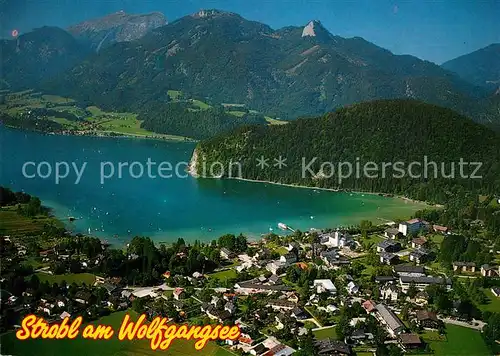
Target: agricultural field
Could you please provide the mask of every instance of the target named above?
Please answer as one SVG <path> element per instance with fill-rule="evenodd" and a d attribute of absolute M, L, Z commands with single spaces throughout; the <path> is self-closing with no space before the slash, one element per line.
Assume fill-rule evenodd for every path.
<path fill-rule="evenodd" d="M 243 117 L 248 112 L 240 110 L 246 106 L 242 104 L 223 104 L 227 111 L 227 113 L 237 118 Z M 200 100 L 194 99 L 187 99 L 188 102 L 192 104 L 193 108 L 189 108 L 188 110 L 196 111 L 201 110 L 206 110 L 212 107 L 208 104 Z M 182 101 L 184 94 L 180 91 L 173 90 L 169 90 L 168 93 L 169 96 L 172 101 L 177 102 Z M 265 118 L 269 125 L 280 125 L 287 124 L 287 121 L 280 120 L 265 116 Z M 248 110 L 249 113 L 255 114 L 259 114 L 259 112 L 255 110 Z"/>
<path fill-rule="evenodd" d="M 182 92 L 181 91 L 173 90 L 168 90 L 167 93 L 171 100 L 180 100 L 178 99 L 182 96 Z"/>
<path fill-rule="evenodd" d="M 46 216 L 38 216 L 34 218 L 23 216 L 17 213 L 16 209 L 11 207 L 0 208 L 0 234 L 9 235 L 9 234 L 24 235 L 33 235 L 42 232 L 46 224 L 51 224 L 57 226 L 62 227 L 62 223 L 54 218 Z"/>
<path fill-rule="evenodd" d="M 192 99 L 189 101 L 193 104 L 192 105 L 200 109 L 201 110 L 205 110 L 210 108 L 211 106 L 202 101 L 194 99 Z"/>
<path fill-rule="evenodd" d="M 233 354 L 218 346 L 214 342 L 208 343 L 202 352 L 195 350 L 193 341 L 179 340 L 174 340 L 168 350 L 164 351 L 153 351 L 150 347 L 148 340 L 119 341 L 116 336 L 126 312 L 118 312 L 102 318 L 92 324 L 102 324 L 112 326 L 115 331 L 115 335 L 109 340 L 86 340 L 79 336 L 73 340 L 66 339 L 56 340 L 39 339 L 20 341 L 16 339 L 14 331 L 1 335 L 2 354 L 7 354 L 19 356 L 44 356 L 63 355 L 70 354 L 74 356 L 85 356 L 89 355 L 110 356 L 134 356 L 132 355 L 152 356 L 160 354 L 168 356 L 186 356 L 195 355 L 228 356 Z M 133 311 L 128 311 L 132 318 L 137 318 L 138 314 Z"/>
<path fill-rule="evenodd" d="M 17 127 L 29 126 L 29 123 L 42 118 L 60 124 L 54 129 L 47 129 L 47 131 L 63 131 L 67 134 L 105 136 L 120 136 L 157 139 L 173 141 L 192 141 L 192 139 L 178 135 L 160 134 L 144 129 L 136 113 L 124 112 L 107 112 L 96 106 L 82 107 L 73 99 L 60 96 L 43 94 L 30 90 L 16 93 L 4 92 L 0 95 L 0 110 L 15 119 L 19 119 L 19 125 L 12 121 L 9 125 Z M 188 111 L 203 111 L 211 109 L 211 105 L 199 99 L 187 98 L 183 92 L 169 89 L 168 94 L 171 102 L 185 103 L 189 104 Z M 247 109 L 244 104 L 225 104 L 224 107 L 227 113 L 236 119 L 241 119 L 249 112 L 253 114 L 260 114 L 256 111 Z M 269 125 L 277 125 L 286 124 L 286 122 L 268 117 L 264 117 Z"/>
<path fill-rule="evenodd" d="M 247 113 L 243 111 L 228 111 L 228 114 L 235 116 L 239 118 L 244 116 Z"/>
<path fill-rule="evenodd" d="M 73 99 L 63 97 L 55 95 L 46 95 L 30 90 L 12 93 L 1 93 L 4 95 L 3 99 L 0 103 L 0 110 L 13 115 L 22 113 L 36 108 L 53 109 L 61 112 L 65 111 L 77 114 L 82 114 L 86 111 L 78 107 Z"/>
<path fill-rule="evenodd" d="M 142 121 L 137 119 L 137 114 L 131 113 L 106 112 L 95 106 L 91 106 L 84 108 L 78 107 L 76 102 L 72 99 L 54 95 L 44 95 L 30 91 L 5 94 L 3 101 L 0 104 L 0 111 L 6 113 L 15 117 L 20 115 L 25 116 L 34 115 L 30 112 L 35 109 L 45 109 L 50 110 L 50 114 L 46 115 L 46 119 L 59 123 L 68 131 L 74 131 L 87 134 L 104 135 L 120 135 L 144 138 L 153 138 L 179 141 L 186 141 L 184 137 L 173 135 L 157 134 L 141 128 Z M 197 104 L 202 107 L 207 104 L 200 102 Z"/>
<path fill-rule="evenodd" d="M 288 123 L 289 122 L 281 120 L 270 118 L 272 117 L 265 116 L 266 121 L 271 125 L 283 125 Z"/>

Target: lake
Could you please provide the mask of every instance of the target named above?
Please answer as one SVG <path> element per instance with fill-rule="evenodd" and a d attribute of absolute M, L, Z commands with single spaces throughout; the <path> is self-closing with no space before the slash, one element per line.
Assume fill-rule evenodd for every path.
<path fill-rule="evenodd" d="M 243 234 L 255 238 L 273 229 L 278 232 L 277 223 L 282 222 L 294 228 L 303 230 L 357 224 L 363 219 L 378 221 L 382 219 L 407 218 L 416 210 L 421 209 L 425 205 L 408 202 L 398 198 L 386 198 L 376 195 L 313 190 L 234 180 L 198 179 L 188 176 L 167 178 L 168 174 L 163 171 L 163 178 L 158 175 L 157 169 L 160 162 L 169 162 L 174 170 L 177 164 L 180 173 L 184 174 L 184 167 L 182 163 L 190 160 L 195 144 L 189 143 L 120 138 L 84 137 L 49 135 L 0 127 L 0 184 L 15 190 L 21 190 L 40 197 L 45 205 L 54 209 L 55 215 L 66 221 L 70 230 L 74 232 L 81 232 L 109 239 L 111 243 L 124 243 L 136 235 L 151 236 L 156 242 L 170 242 L 181 236 L 190 242 L 196 239 L 207 241 L 226 233 Z M 57 162 L 67 162 L 69 169 L 66 177 L 56 182 L 54 175 Z M 66 173 L 63 163 L 58 163 L 59 175 L 63 177 Z M 155 169 L 152 165 L 150 174 L 145 173 L 149 161 L 157 164 Z M 25 176 L 22 169 L 26 162 L 33 162 L 26 165 Z M 119 165 L 122 161 L 122 173 L 119 177 Z M 143 177 L 139 177 L 141 165 L 144 171 Z M 81 177 L 77 185 L 78 176 L 74 168 L 80 173 Z M 69 222 L 70 215 L 78 220 Z M 101 176 L 109 177 L 101 182 Z"/>

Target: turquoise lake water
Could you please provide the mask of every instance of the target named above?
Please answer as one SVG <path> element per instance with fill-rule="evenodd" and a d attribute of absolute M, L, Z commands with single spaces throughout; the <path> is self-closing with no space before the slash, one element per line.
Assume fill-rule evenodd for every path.
<path fill-rule="evenodd" d="M 388 219 L 408 217 L 414 211 L 423 207 L 397 198 L 385 198 L 375 195 L 321 191 L 233 180 L 196 179 L 189 176 L 185 178 L 161 178 L 152 170 L 156 178 L 145 176 L 138 179 L 131 178 L 127 166 L 122 169 L 122 178 L 118 177 L 118 162 L 140 162 L 146 170 L 148 159 L 158 163 L 166 161 L 174 166 L 179 162 L 188 162 L 196 144 L 134 139 L 46 135 L 0 127 L 0 184 L 16 190 L 22 190 L 40 197 L 44 204 L 54 209 L 55 214 L 66 221 L 70 215 L 79 219 L 67 225 L 70 230 L 107 238 L 113 243 L 123 243 L 137 235 L 150 236 L 159 242 L 169 242 L 181 237 L 191 241 L 195 239 L 210 240 L 226 233 L 243 233 L 254 238 L 273 229 L 278 232 L 277 223 L 282 222 L 302 230 L 354 224 L 365 218 L 375 220 L 379 218 Z M 56 184 L 54 174 L 46 179 L 24 177 L 22 171 L 23 164 L 30 161 L 37 163 L 46 161 L 55 169 L 56 162 L 74 163 L 80 170 L 83 163 L 88 162 L 78 185 L 74 183 L 77 178 L 72 167 L 68 177 Z M 115 168 L 115 176 L 100 184 L 101 162 L 110 162 L 106 167 L 108 173 L 112 164 Z M 33 175 L 36 170 L 34 166 L 28 166 L 26 174 Z M 132 173 L 137 175 L 140 167 L 136 164 Z M 47 174 L 47 167 L 42 167 L 41 174 Z"/>

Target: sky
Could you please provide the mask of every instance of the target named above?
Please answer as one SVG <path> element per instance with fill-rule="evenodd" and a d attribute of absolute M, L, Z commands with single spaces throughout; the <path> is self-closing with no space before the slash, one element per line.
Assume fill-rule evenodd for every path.
<path fill-rule="evenodd" d="M 362 37 L 397 54 L 410 54 L 440 64 L 445 61 L 500 41 L 500 0 L 408 0 L 404 1 L 392 0 L 293 0 L 0 0 L 0 35 L 7 38 L 13 29 L 17 29 L 21 34 L 34 28 L 46 25 L 65 27 L 86 20 L 122 10 L 128 13 L 145 13 L 155 11 L 164 13 L 169 22 L 202 9 L 217 9 L 235 12 L 248 19 L 265 23 L 275 29 L 290 25 L 303 26 L 311 20 L 319 20 L 333 34 L 345 37 Z"/>

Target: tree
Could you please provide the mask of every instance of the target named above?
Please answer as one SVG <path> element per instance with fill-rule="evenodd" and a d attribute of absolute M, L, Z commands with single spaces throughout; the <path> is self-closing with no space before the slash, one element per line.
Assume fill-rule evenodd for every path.
<path fill-rule="evenodd" d="M 312 256 L 315 257 L 319 255 L 319 251 L 316 251 L 316 244 L 320 242 L 320 238 L 318 233 L 315 231 L 314 231 L 308 235 L 308 237 L 307 241 L 312 247 Z"/>
<path fill-rule="evenodd" d="M 313 334 L 311 330 L 310 331 L 309 329 L 307 334 L 299 338 L 299 349 L 295 355 L 304 356 L 314 356 L 318 355 L 318 351 L 314 341 L 315 339 Z"/>
<path fill-rule="evenodd" d="M 204 288 L 200 290 L 198 295 L 200 300 L 201 300 L 204 302 L 210 302 L 211 299 L 213 295 L 213 290 L 205 287 L 206 288 Z"/>
<path fill-rule="evenodd" d="M 38 290 L 38 289 L 40 285 L 40 281 L 39 277 L 35 274 L 34 273 L 30 279 L 30 285 L 29 283 L 30 288 L 34 290 Z"/>
<path fill-rule="evenodd" d="M 360 223 L 360 227 L 361 233 L 364 238 L 367 238 L 368 234 L 368 232 L 372 229 L 373 225 L 373 223 L 369 220 L 362 220 Z"/>
<path fill-rule="evenodd" d="M 300 277 L 302 272 L 300 268 L 296 265 L 291 265 L 287 270 L 286 275 L 286 279 L 291 282 L 296 284 Z"/>
<path fill-rule="evenodd" d="M 226 248 L 232 251 L 234 251 L 236 246 L 236 239 L 235 235 L 229 234 L 228 234 L 221 236 L 218 240 L 218 244 L 219 248 Z"/>
<path fill-rule="evenodd" d="M 236 239 L 235 244 L 235 251 L 238 252 L 242 252 L 247 250 L 247 239 L 244 235 L 240 234 Z"/>
<path fill-rule="evenodd" d="M 488 323 L 484 326 L 482 334 L 484 339 L 486 343 L 490 348 L 493 353 L 496 349 L 497 345 L 495 341 L 500 339 L 500 313 L 492 313 L 486 321 Z"/>
<path fill-rule="evenodd" d="M 349 335 L 351 330 L 350 323 L 349 325 L 350 320 L 349 316 L 345 313 L 345 309 L 344 308 L 341 310 L 341 314 L 340 319 L 338 323 L 335 327 L 336 334 L 339 339 L 341 340 L 345 339 L 345 337 Z"/>
<path fill-rule="evenodd" d="M 469 300 L 464 300 L 459 303 L 459 304 L 457 308 L 457 311 L 459 315 L 468 320 L 469 320 L 476 317 L 480 317 L 481 313 L 480 312 L 474 304 Z"/>
<path fill-rule="evenodd" d="M 392 356 L 402 356 L 403 354 L 402 350 L 396 345 L 392 344 L 388 346 L 389 355 Z"/>
<path fill-rule="evenodd" d="M 401 319 L 404 321 L 408 321 L 409 319 L 409 305 L 405 304 L 401 311 Z"/>
<path fill-rule="evenodd" d="M 146 304 L 146 302 L 145 298 L 135 298 L 132 302 L 132 309 L 138 313 L 141 314 L 144 312 L 144 308 Z"/>
<path fill-rule="evenodd" d="M 414 282 L 411 282 L 411 283 L 408 289 L 407 293 L 408 297 L 413 298 L 418 294 L 418 289 L 416 287 Z"/>

